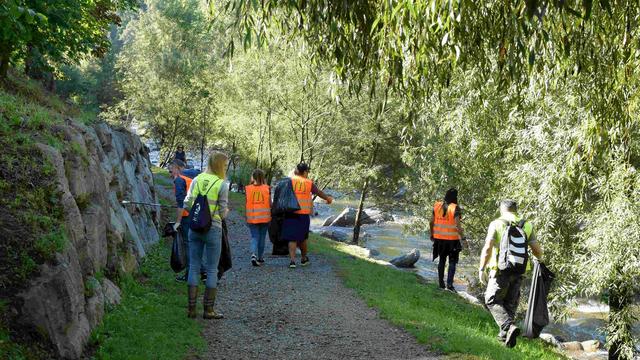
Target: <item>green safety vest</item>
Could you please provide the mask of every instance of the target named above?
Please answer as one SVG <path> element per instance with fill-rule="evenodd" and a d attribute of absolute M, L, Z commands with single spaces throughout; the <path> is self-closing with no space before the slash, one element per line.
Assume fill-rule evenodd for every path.
<path fill-rule="evenodd" d="M 200 194 L 204 195 L 206 192 L 210 211 L 213 221 L 221 222 L 221 217 L 219 213 L 220 208 L 218 202 L 219 193 L 222 186 L 223 182 L 218 176 L 206 173 L 201 173 L 195 177 L 196 188 L 193 189 L 192 195 L 194 199 Z"/>
<path fill-rule="evenodd" d="M 500 243 L 503 234 L 507 226 L 505 222 L 510 222 L 515 223 L 520 222 L 522 218 L 516 214 L 507 213 L 495 220 L 495 235 L 492 250 L 492 252 L 488 266 L 488 270 L 498 270 L 498 259 Z M 530 221 L 526 221 L 524 225 L 524 231 L 527 237 L 527 241 L 528 241 L 533 231 L 533 226 Z M 526 266 L 529 268 L 529 265 Z"/>

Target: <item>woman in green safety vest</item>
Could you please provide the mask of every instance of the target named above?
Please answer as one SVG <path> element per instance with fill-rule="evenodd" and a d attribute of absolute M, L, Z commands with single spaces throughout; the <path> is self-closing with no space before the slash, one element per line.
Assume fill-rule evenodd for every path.
<path fill-rule="evenodd" d="M 228 183 L 224 180 L 228 158 L 223 152 L 213 152 L 209 157 L 207 170 L 194 178 L 184 201 L 190 208 L 199 194 L 206 195 L 212 219 L 212 226 L 208 232 L 199 232 L 189 231 L 189 250 L 191 259 L 188 280 L 188 317 L 195 319 L 198 288 L 198 276 L 204 253 L 206 261 L 205 266 L 207 275 L 206 282 L 206 287 L 203 300 L 204 310 L 203 319 L 219 319 L 223 316 L 215 311 L 214 307 L 217 294 L 217 275 L 222 246 L 222 219 L 226 217 L 228 202 Z"/>

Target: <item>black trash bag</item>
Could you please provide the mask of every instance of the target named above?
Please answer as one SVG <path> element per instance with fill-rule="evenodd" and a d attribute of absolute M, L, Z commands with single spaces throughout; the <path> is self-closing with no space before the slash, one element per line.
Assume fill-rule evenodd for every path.
<path fill-rule="evenodd" d="M 218 280 L 220 280 L 225 272 L 232 268 L 231 250 L 228 238 L 228 229 L 227 225 L 226 220 L 222 219 L 222 229 L 221 254 L 218 266 Z"/>
<path fill-rule="evenodd" d="M 183 236 L 181 231 L 177 231 L 179 232 L 174 232 L 173 238 L 172 251 L 171 256 L 170 263 L 172 270 L 176 273 L 183 271 L 186 267 L 186 250 L 184 244 Z"/>
<path fill-rule="evenodd" d="M 272 244 L 272 255 L 288 255 L 288 243 L 282 240 L 282 228 L 284 220 L 284 214 L 272 214 L 272 219 L 269 226 L 269 237 Z"/>
<path fill-rule="evenodd" d="M 274 192 L 274 197 L 272 209 L 272 214 L 278 214 L 291 213 L 297 211 L 301 209 L 296 196 L 295 195 L 291 179 L 287 177 L 281 180 L 275 185 Z"/>
<path fill-rule="evenodd" d="M 524 336 L 530 338 L 538 338 L 545 326 L 549 325 L 549 315 L 547 303 L 547 297 L 549 293 L 551 285 L 556 275 L 548 269 L 545 265 L 534 260 L 534 264 L 531 287 L 528 302 L 528 306 L 525 318 L 524 327 Z"/>
<path fill-rule="evenodd" d="M 165 225 L 163 229 L 163 233 L 162 237 L 170 237 L 175 235 L 176 231 L 175 232 L 173 225 L 174 227 L 175 222 L 170 222 L 166 224 Z"/>

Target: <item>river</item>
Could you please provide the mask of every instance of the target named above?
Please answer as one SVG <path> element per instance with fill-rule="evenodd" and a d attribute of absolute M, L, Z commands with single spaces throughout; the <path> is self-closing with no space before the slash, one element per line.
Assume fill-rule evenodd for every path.
<path fill-rule="evenodd" d="M 375 258 L 387 261 L 406 253 L 415 248 L 420 249 L 421 257 L 412 271 L 427 279 L 437 280 L 437 262 L 432 261 L 432 246 L 426 234 L 411 234 L 405 231 L 406 225 L 412 221 L 412 216 L 406 213 L 398 212 L 393 212 L 394 221 L 384 223 L 380 225 L 364 225 L 363 230 L 370 235 L 365 244 L 366 248 L 377 251 Z M 603 330 L 608 314 L 608 306 L 597 302 L 584 300 L 580 302 L 565 321 L 551 323 L 544 331 L 552 334 L 564 341 L 584 341 L 596 339 L 604 344 L 605 338 Z M 467 279 L 476 275 L 478 260 L 478 255 L 461 254 L 454 285 L 459 292 L 465 294 L 467 289 Z M 319 231 L 322 227 L 323 220 L 330 216 L 338 214 L 347 206 L 356 207 L 356 201 L 344 198 L 336 200 L 332 205 L 317 205 L 316 210 L 319 215 L 312 218 L 312 230 Z M 602 351 L 598 353 L 589 355 L 588 359 L 607 359 L 606 352 Z M 640 339 L 640 326 L 635 326 L 635 337 Z M 345 232 L 350 232 L 352 228 L 344 228 Z M 640 346 L 637 347 L 640 352 Z"/>

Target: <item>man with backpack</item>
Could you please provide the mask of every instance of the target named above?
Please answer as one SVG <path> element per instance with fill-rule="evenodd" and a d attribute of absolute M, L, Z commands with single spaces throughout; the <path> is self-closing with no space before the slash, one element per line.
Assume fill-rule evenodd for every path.
<path fill-rule="evenodd" d="M 479 274 L 480 282 L 487 285 L 485 296 L 485 302 L 500 329 L 499 340 L 504 342 L 507 347 L 514 347 L 520 330 L 515 323 L 515 316 L 519 300 L 521 283 L 528 264 L 528 248 L 539 261 L 542 257 L 543 252 L 536 239 L 532 223 L 517 215 L 517 203 L 512 200 L 503 200 L 500 204 L 500 217 L 490 224 L 480 259 Z"/>

